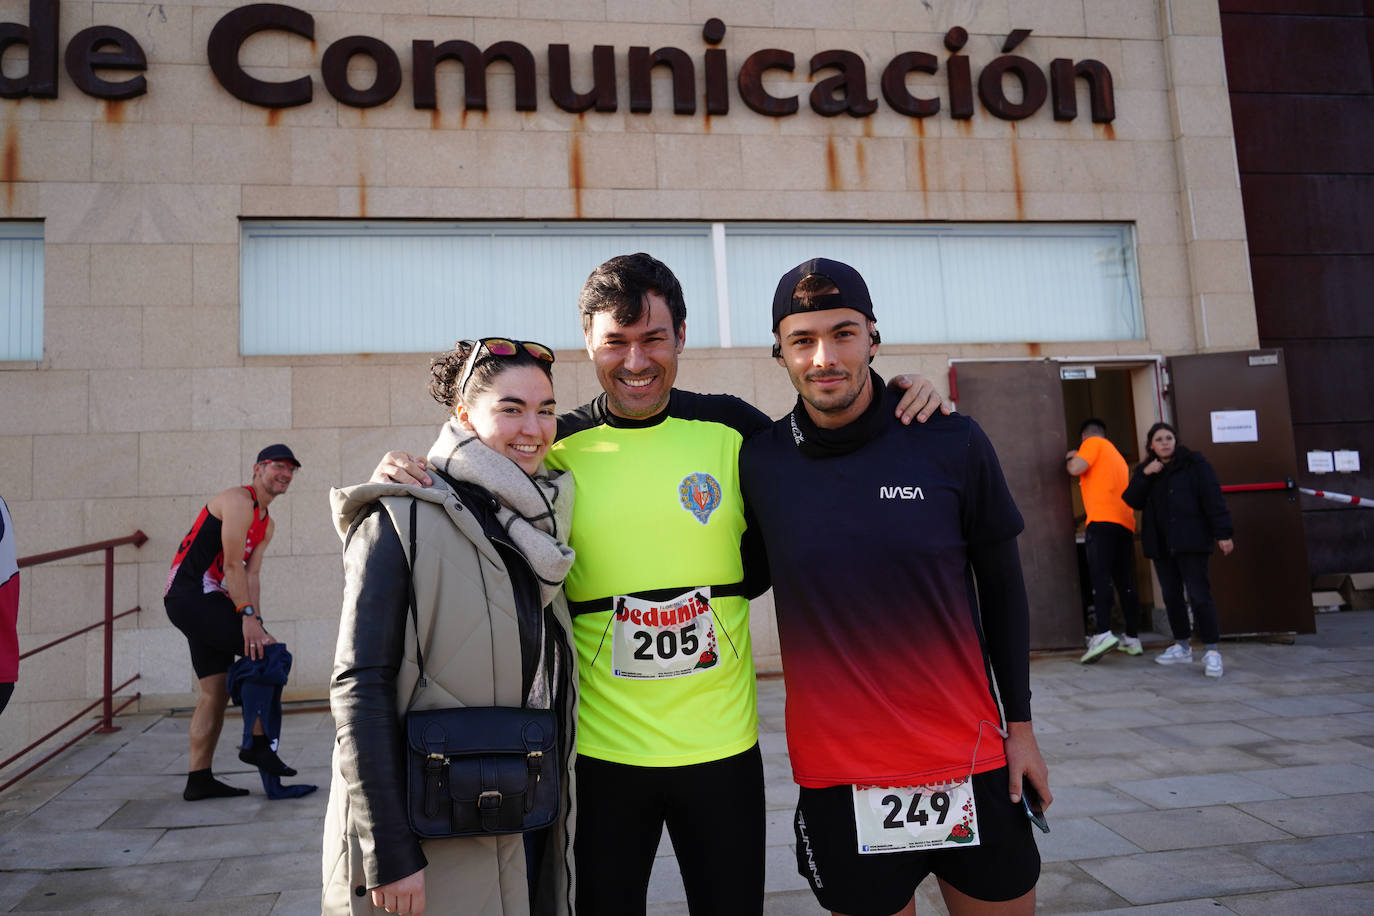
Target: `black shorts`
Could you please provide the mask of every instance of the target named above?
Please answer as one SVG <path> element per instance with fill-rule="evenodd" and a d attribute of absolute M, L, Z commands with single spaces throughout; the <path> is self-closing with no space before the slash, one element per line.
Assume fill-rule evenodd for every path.
<path fill-rule="evenodd" d="M 858 852 L 852 786 L 844 785 L 817 789 L 801 788 L 794 820 L 798 872 L 808 880 L 821 907 L 854 916 L 888 916 L 901 910 L 914 894 L 917 885 L 931 872 L 965 895 L 987 902 L 1014 900 L 1032 890 L 1038 880 L 1041 860 L 1023 808 L 1008 801 L 1008 770 L 1004 767 L 973 777 L 981 845 L 948 849 L 864 855 Z"/>
<path fill-rule="evenodd" d="M 237 656 L 243 655 L 243 639 L 242 622 L 231 599 L 223 593 L 215 592 L 188 598 L 168 595 L 164 597 L 164 605 L 169 619 L 186 637 L 189 643 L 192 665 L 196 675 L 200 679 L 219 674 L 225 674 Z"/>
<path fill-rule="evenodd" d="M 691 912 L 723 916 L 758 916 L 764 907 L 765 799 L 761 753 L 757 745 L 746 751 L 717 761 L 672 767 L 631 766 L 579 755 L 575 763 L 578 821 L 574 850 L 577 879 L 577 908 L 579 916 L 641 916 L 645 913 L 649 879 L 665 824 L 668 829 Z"/>

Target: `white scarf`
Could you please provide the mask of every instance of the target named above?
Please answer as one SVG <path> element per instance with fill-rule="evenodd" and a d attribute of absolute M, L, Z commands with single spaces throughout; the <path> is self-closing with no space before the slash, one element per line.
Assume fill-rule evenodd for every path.
<path fill-rule="evenodd" d="M 497 520 L 512 542 L 529 561 L 539 581 L 543 606 L 553 600 L 574 559 L 574 552 L 566 543 L 570 526 L 574 496 L 571 476 L 563 472 L 542 469 L 534 476 L 527 475 L 512 459 L 489 448 L 451 417 L 426 456 L 430 463 L 453 479 L 478 485 L 492 494 L 498 502 L 496 512 Z"/>

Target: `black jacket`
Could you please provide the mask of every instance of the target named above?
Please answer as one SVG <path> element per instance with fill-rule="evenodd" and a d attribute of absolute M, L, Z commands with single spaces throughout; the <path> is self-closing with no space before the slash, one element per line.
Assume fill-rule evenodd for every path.
<path fill-rule="evenodd" d="M 1215 541 L 1232 538 L 1233 526 L 1215 471 L 1201 453 L 1180 446 L 1176 446 L 1175 457 L 1158 474 L 1146 475 L 1142 470 L 1154 457 L 1149 458 L 1135 468 L 1122 498 L 1131 507 L 1142 510 L 1142 548 L 1146 557 L 1155 558 L 1183 553 L 1212 553 Z"/>

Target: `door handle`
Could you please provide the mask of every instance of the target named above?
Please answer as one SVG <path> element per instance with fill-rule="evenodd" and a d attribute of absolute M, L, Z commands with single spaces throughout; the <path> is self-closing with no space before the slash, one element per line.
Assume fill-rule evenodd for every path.
<path fill-rule="evenodd" d="M 1289 502 L 1295 501 L 1297 488 L 1294 478 L 1288 477 L 1283 481 L 1255 483 L 1221 485 L 1220 489 L 1224 493 L 1287 490 L 1289 494 Z"/>

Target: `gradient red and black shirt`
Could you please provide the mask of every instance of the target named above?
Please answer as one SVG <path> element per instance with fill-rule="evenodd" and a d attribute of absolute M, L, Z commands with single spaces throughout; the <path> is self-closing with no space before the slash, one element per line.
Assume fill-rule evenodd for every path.
<path fill-rule="evenodd" d="M 795 782 L 813 788 L 847 784 L 918 785 L 959 778 L 1003 766 L 1002 715 L 992 684 L 970 554 L 988 545 L 1010 545 L 1024 526 L 989 440 L 970 417 L 936 415 L 924 424 L 903 425 L 893 417 L 896 396 L 884 391 L 864 416 L 840 430 L 822 430 L 811 424 L 800 401 L 792 413 L 747 441 L 741 453 L 741 481 L 752 519 L 762 530 L 774 592 L 787 694 L 786 729 Z M 1029 719 L 1028 623 L 1020 618 L 1006 629 L 1017 643 L 1006 656 L 1023 659 L 1001 686 L 1010 719 Z M 1013 576 L 1020 600 L 1005 601 L 1024 619 L 1026 606 L 1018 568 Z"/>

